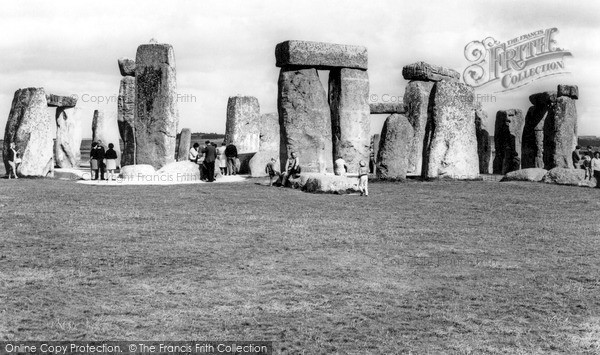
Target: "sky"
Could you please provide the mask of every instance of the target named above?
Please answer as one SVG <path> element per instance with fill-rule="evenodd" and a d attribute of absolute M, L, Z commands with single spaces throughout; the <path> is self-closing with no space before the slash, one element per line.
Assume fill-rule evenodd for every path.
<path fill-rule="evenodd" d="M 558 28 L 554 38 L 558 46 L 571 52 L 572 56 L 566 57 L 564 73 L 543 78 L 509 92 L 497 92 L 498 88 L 484 86 L 475 90 L 488 115 L 487 126 L 492 133 L 497 110 L 516 108 L 527 112 L 529 94 L 556 89 L 557 84 L 574 84 L 579 86 L 578 115 L 579 135 L 600 135 L 600 100 L 592 99 L 600 90 L 600 45 L 600 1 L 517 1 L 507 0 L 485 1 L 327 1 L 278 1 L 272 0 L 184 1 L 35 1 L 4 1 L 0 6 L 0 78 L 0 127 L 5 127 L 15 90 L 27 87 L 44 87 L 47 93 L 78 96 L 84 137 L 91 137 L 91 123 L 94 109 L 104 110 L 105 115 L 116 115 L 120 75 L 116 59 L 123 57 L 135 58 L 137 46 L 154 41 L 172 44 L 175 52 L 180 115 L 179 128 L 189 128 L 194 132 L 225 132 L 227 99 L 231 96 L 245 95 L 258 97 L 262 113 L 277 112 L 277 82 L 279 70 L 275 65 L 274 49 L 277 43 L 293 39 L 367 46 L 369 58 L 370 97 L 372 101 L 401 100 L 407 83 L 401 74 L 403 66 L 420 61 L 455 69 L 461 73 L 471 64 L 465 57 L 465 45 L 491 36 L 500 43 L 541 29 Z M 379 133 L 386 116 L 372 115 L 371 133 Z M 327 83 L 327 71 L 320 72 L 322 82 Z"/>

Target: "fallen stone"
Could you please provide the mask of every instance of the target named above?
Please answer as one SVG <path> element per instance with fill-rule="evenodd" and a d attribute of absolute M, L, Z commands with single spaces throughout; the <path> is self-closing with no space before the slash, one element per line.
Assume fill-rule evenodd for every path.
<path fill-rule="evenodd" d="M 177 161 L 189 161 L 189 153 L 191 146 L 191 130 L 188 128 L 184 128 L 177 136 Z"/>
<path fill-rule="evenodd" d="M 524 120 L 521 109 L 510 109 L 508 110 L 501 110 L 497 112 L 495 124 L 494 143 L 495 141 L 495 155 L 493 163 L 493 174 L 506 174 L 511 171 L 519 170 L 521 167 L 521 142 L 524 124 Z"/>
<path fill-rule="evenodd" d="M 432 116 L 426 128 L 424 161 L 422 178 L 427 179 L 434 179 L 438 178 L 460 180 L 472 180 L 479 179 L 479 161 L 477 147 L 477 139 L 475 129 L 474 98 L 473 89 L 465 84 L 454 81 L 441 81 L 436 83 L 432 92 Z"/>
<path fill-rule="evenodd" d="M 56 126 L 57 124 L 56 138 L 54 146 L 54 158 L 55 166 L 59 168 L 75 168 L 79 167 L 81 156 L 81 150 L 82 132 L 80 112 L 80 108 L 68 108 L 60 107 L 56 109 Z"/>
<path fill-rule="evenodd" d="M 306 192 L 317 193 L 325 193 L 338 194 L 355 193 L 359 191 L 358 186 L 358 178 L 355 177 L 339 176 L 329 174 L 313 173 L 303 173 L 297 178 L 291 178 L 289 184 L 291 187 L 300 189 Z"/>
<path fill-rule="evenodd" d="M 5 171 L 9 171 L 7 156 L 11 141 L 14 142 L 22 160 L 17 170 L 18 176 L 33 177 L 44 177 L 52 174 L 54 168 L 53 155 L 54 140 L 56 133 L 55 123 L 49 113 L 46 95 L 43 88 L 24 88 L 15 92 L 5 130 L 3 152 Z"/>
<path fill-rule="evenodd" d="M 358 173 L 359 161 L 369 162 L 370 133 L 370 110 L 368 101 L 369 91 L 369 79 L 366 71 L 354 69 L 341 68 L 329 71 L 329 102 L 331 113 L 333 156 L 343 158 L 347 164 L 349 173 Z"/>
<path fill-rule="evenodd" d="M 485 126 L 485 123 L 487 119 L 487 113 L 484 111 L 480 102 L 475 102 L 475 126 L 476 130 L 477 144 L 479 163 L 479 174 L 489 174 L 489 165 L 491 157 L 491 147 L 490 136 Z"/>
<path fill-rule="evenodd" d="M 405 181 L 407 172 L 409 148 L 411 140 L 413 136 L 413 128 L 405 116 L 397 114 L 392 114 L 385 120 L 381 133 L 381 138 L 378 151 L 376 169 L 376 174 L 379 179 Z"/>
<path fill-rule="evenodd" d="M 573 169 L 563 168 L 558 167 L 550 170 L 547 173 L 543 178 L 542 181 L 546 183 L 562 185 L 580 186 L 587 187 L 596 187 L 596 181 L 595 177 L 590 180 L 585 178 L 585 171 L 582 169 Z"/>
<path fill-rule="evenodd" d="M 367 70 L 368 66 L 368 56 L 366 47 L 358 46 L 306 41 L 290 40 L 277 44 L 275 51 L 276 61 L 276 66 L 282 68 L 291 66 L 308 67 L 324 70 L 341 67 Z"/>
<path fill-rule="evenodd" d="M 539 168 L 529 168 L 523 169 L 513 171 L 508 173 L 500 180 L 501 182 L 508 181 L 523 181 L 540 182 L 548 172 L 547 170 Z"/>
<path fill-rule="evenodd" d="M 158 175 L 156 171 L 152 165 L 144 164 L 137 165 L 130 165 L 121 167 L 119 176 L 123 181 L 128 182 L 154 182 L 158 181 Z"/>
<path fill-rule="evenodd" d="M 575 100 L 579 99 L 578 98 L 578 86 L 576 85 L 558 85 L 557 90 L 557 95 L 558 97 L 565 96 Z"/>
<path fill-rule="evenodd" d="M 135 78 L 131 76 L 126 76 L 121 79 L 120 84 L 118 100 L 118 113 L 117 120 L 120 136 L 123 142 L 123 150 L 121 160 L 122 166 L 135 164 L 135 113 Z"/>
<path fill-rule="evenodd" d="M 78 100 L 76 96 L 62 96 L 51 94 L 46 94 L 47 106 L 51 107 L 55 107 L 70 108 L 75 107 Z"/>
<path fill-rule="evenodd" d="M 175 148 L 179 117 L 177 101 L 177 89 L 174 53 L 172 46 L 168 44 L 145 44 L 138 47 L 136 56 L 135 87 L 135 122 L 136 164 L 150 164 L 156 168 L 160 168 L 167 164 L 175 161 Z"/>
<path fill-rule="evenodd" d="M 121 75 L 125 77 L 126 76 L 135 76 L 136 64 L 134 60 L 133 59 L 125 58 L 121 58 L 119 59 L 118 60 L 118 64 Z"/>
<path fill-rule="evenodd" d="M 278 106 L 279 120 L 281 132 L 280 159 L 282 171 L 291 152 L 297 152 L 303 172 L 333 172 L 332 136 L 330 112 L 326 93 L 321 83 L 316 69 L 293 69 L 281 68 L 278 83 Z"/>
<path fill-rule="evenodd" d="M 370 103 L 369 105 L 371 114 L 392 114 L 396 113 L 401 114 L 407 114 L 407 107 L 404 103 L 380 102 L 378 103 Z"/>
<path fill-rule="evenodd" d="M 577 113 L 575 104 L 575 100 L 565 96 L 562 96 L 557 98 L 550 108 L 550 112 L 544 123 L 544 146 L 543 151 L 545 168 L 549 170 L 556 167 L 561 168 L 572 168 L 572 153 L 577 143 Z"/>
<path fill-rule="evenodd" d="M 106 151 L 110 143 L 114 144 L 114 149 L 117 153 L 116 166 L 121 167 L 121 154 L 119 138 L 120 136 L 118 128 L 117 118 L 113 116 L 105 115 L 103 111 L 99 110 L 94 110 L 92 125 L 92 141 L 102 143 Z"/>
<path fill-rule="evenodd" d="M 164 166 L 156 172 L 159 177 L 160 181 L 171 182 L 185 182 L 200 181 L 200 173 L 199 166 L 193 162 L 187 161 L 179 161 L 177 162 L 170 163 Z"/>
<path fill-rule="evenodd" d="M 428 63 L 420 61 L 416 63 L 404 66 L 402 72 L 404 79 L 409 80 L 429 81 L 433 81 L 437 82 L 443 80 L 456 80 L 460 79 L 460 74 L 456 71 L 452 69 L 446 68 L 440 66 L 432 65 Z"/>
<path fill-rule="evenodd" d="M 250 173 L 252 177 L 259 177 L 266 176 L 265 168 L 267 164 L 273 156 L 278 161 L 279 157 L 280 135 L 279 118 L 277 113 L 261 114 L 259 128 L 260 134 L 259 151 L 250 159 L 249 164 Z M 275 166 L 279 167 L 281 163 L 277 162 Z"/>
<path fill-rule="evenodd" d="M 54 171 L 53 178 L 61 180 L 91 180 L 91 172 L 73 168 L 55 168 Z"/>
<path fill-rule="evenodd" d="M 408 172 L 411 173 L 421 174 L 423 161 L 425 133 L 429 115 L 428 111 L 430 95 L 434 86 L 434 82 L 410 81 L 406 87 L 403 101 L 407 106 L 407 116 L 409 121 L 413 127 L 414 134 L 411 140 L 408 158 Z"/>
<path fill-rule="evenodd" d="M 227 106 L 226 135 L 225 140 L 227 144 L 234 144 L 239 153 L 248 153 L 259 151 L 260 135 L 260 108 L 258 100 L 254 97 L 248 96 L 234 96 L 229 98 Z"/>

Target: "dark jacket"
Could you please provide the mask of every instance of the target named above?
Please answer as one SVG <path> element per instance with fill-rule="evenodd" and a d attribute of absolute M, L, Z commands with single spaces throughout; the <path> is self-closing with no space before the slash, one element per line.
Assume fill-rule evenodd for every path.
<path fill-rule="evenodd" d="M 230 144 L 226 147 L 225 152 L 226 157 L 230 158 L 234 158 L 238 157 L 238 154 L 236 146 L 232 144 Z"/>
<path fill-rule="evenodd" d="M 14 152 L 12 148 L 11 150 L 9 147 L 7 154 L 7 160 L 10 161 L 15 161 L 15 159 L 16 157 Z"/>
<path fill-rule="evenodd" d="M 203 149 L 201 152 L 206 155 L 205 156 L 204 162 L 208 163 L 215 162 L 217 155 L 215 147 L 213 145 L 209 145 Z"/>
<path fill-rule="evenodd" d="M 101 160 L 103 160 L 105 157 L 105 150 L 102 146 L 98 146 L 93 149 L 92 150 L 90 154 L 92 159 Z"/>
<path fill-rule="evenodd" d="M 115 150 L 111 148 L 110 148 L 106 151 L 105 156 L 105 158 L 108 159 L 117 159 L 117 154 Z"/>

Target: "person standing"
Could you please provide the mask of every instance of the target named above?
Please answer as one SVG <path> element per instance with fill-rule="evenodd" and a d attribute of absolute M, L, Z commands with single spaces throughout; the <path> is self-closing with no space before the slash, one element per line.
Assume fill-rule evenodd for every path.
<path fill-rule="evenodd" d="M 105 161 L 105 148 L 102 141 L 98 140 L 96 147 L 96 161 L 97 159 L 96 181 L 98 178 L 98 171 L 100 174 L 100 180 L 105 180 L 104 176 L 105 174 L 105 170 L 106 166 Z"/>
<path fill-rule="evenodd" d="M 207 182 L 214 182 L 215 162 L 217 155 L 215 147 L 207 139 L 206 143 L 206 147 L 201 151 L 204 155 L 204 165 L 206 170 L 207 176 Z"/>
<path fill-rule="evenodd" d="M 346 176 L 348 170 L 348 166 L 343 158 L 341 156 L 335 160 L 334 165 L 334 174 L 340 176 Z"/>
<path fill-rule="evenodd" d="M 600 152 L 596 151 L 595 153 L 594 151 L 594 157 L 591 162 L 591 168 L 593 175 L 596 179 L 596 188 L 600 188 Z"/>
<path fill-rule="evenodd" d="M 276 176 L 278 177 L 281 175 L 275 165 L 276 164 L 276 160 L 273 156 L 267 164 L 265 168 L 265 171 L 269 176 L 270 181 L 269 186 L 273 187 L 273 181 Z"/>
<path fill-rule="evenodd" d="M 236 159 L 238 158 L 238 154 L 236 146 L 232 144 L 230 144 L 226 147 L 225 152 L 225 153 L 227 160 L 227 174 L 230 175 L 236 175 L 237 171 L 236 166 Z"/>
<path fill-rule="evenodd" d="M 291 157 L 287 159 L 285 167 L 285 173 L 283 173 L 282 183 L 281 187 L 285 187 L 286 183 L 290 176 L 294 177 L 296 175 L 301 173 L 300 163 L 298 158 L 296 152 L 292 152 Z"/>
<path fill-rule="evenodd" d="M 91 179 L 93 180 L 97 180 L 98 178 L 98 172 L 99 168 L 97 156 L 97 149 L 98 143 L 94 141 L 91 145 L 90 156 L 90 166 L 92 174 Z M 94 175 L 95 172 L 95 177 Z"/>
<path fill-rule="evenodd" d="M 225 142 L 223 142 L 221 146 L 222 147 L 219 147 L 217 151 L 219 162 L 219 168 L 222 176 L 226 175 L 227 171 L 227 158 L 225 154 L 226 146 Z"/>
<path fill-rule="evenodd" d="M 572 159 L 573 167 L 576 169 L 580 169 L 581 167 L 581 159 L 580 150 L 581 148 L 578 144 L 575 149 L 572 153 Z"/>
<path fill-rule="evenodd" d="M 19 152 L 16 148 L 15 143 L 11 141 L 9 148 L 7 158 L 10 169 L 8 172 L 8 179 L 11 179 L 11 172 L 15 179 L 18 179 L 17 172 L 18 165 L 20 164 L 21 160 L 18 156 Z"/>
<path fill-rule="evenodd" d="M 105 154 L 106 162 L 106 169 L 108 173 L 107 180 L 111 181 L 113 178 L 114 172 L 117 167 L 116 165 L 116 161 L 118 157 L 117 153 L 114 149 L 114 145 L 113 143 L 109 143 L 108 145 L 108 149 Z"/>
<path fill-rule="evenodd" d="M 368 196 L 368 174 L 369 172 L 365 162 L 361 160 L 359 163 L 360 167 L 358 172 L 359 178 L 359 189 L 361 193 L 361 196 Z"/>

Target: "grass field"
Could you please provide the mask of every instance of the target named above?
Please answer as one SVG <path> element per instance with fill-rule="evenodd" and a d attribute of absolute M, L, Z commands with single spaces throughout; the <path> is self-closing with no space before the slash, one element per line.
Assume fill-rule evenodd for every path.
<path fill-rule="evenodd" d="M 249 183 L 175 186 L 88 186 L 66 181 L 41 179 L 1 180 L 0 185 L 0 340 L 273 340 L 277 354 L 508 354 L 600 354 L 600 194 L 599 190 L 529 183 L 452 182 L 371 183 L 369 197 L 317 195 Z"/>

